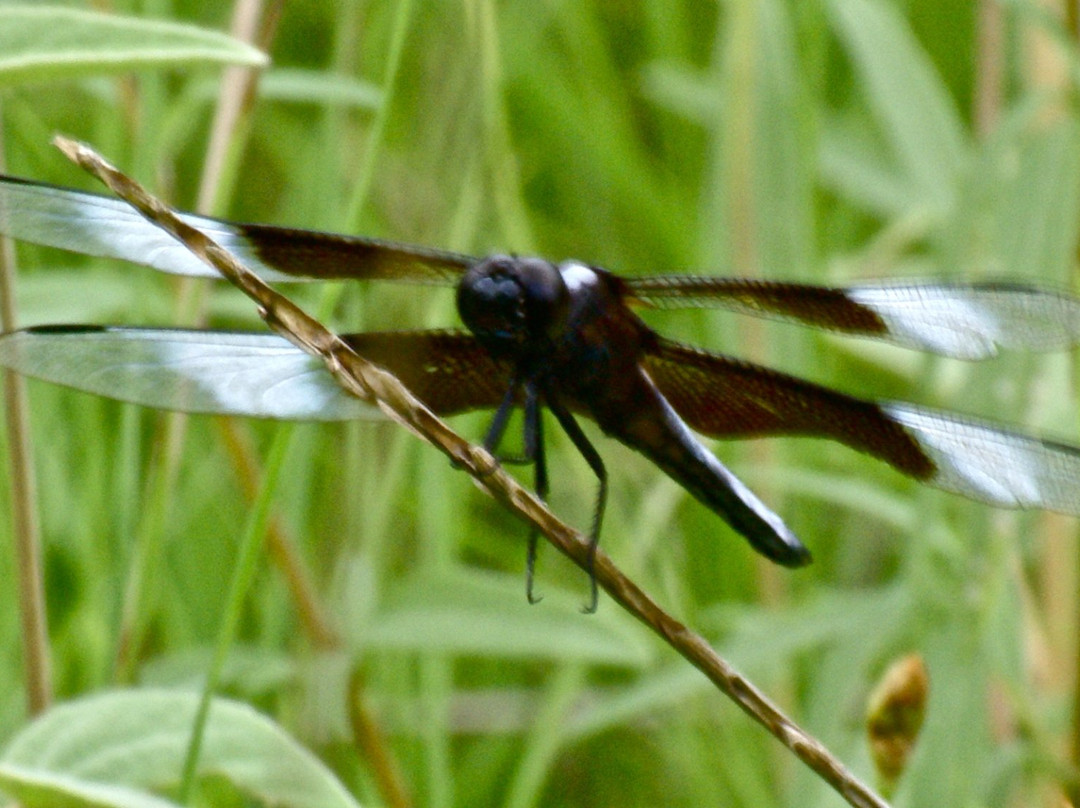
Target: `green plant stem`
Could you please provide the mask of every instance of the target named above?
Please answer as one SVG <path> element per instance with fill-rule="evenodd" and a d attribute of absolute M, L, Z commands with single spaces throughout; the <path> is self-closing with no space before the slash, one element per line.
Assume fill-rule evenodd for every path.
<path fill-rule="evenodd" d="M 564 664 L 557 672 L 546 689 L 546 696 L 533 721 L 533 729 L 528 738 L 523 755 L 516 770 L 505 805 L 515 808 L 527 808 L 534 805 L 538 805 L 545 779 L 565 737 L 566 718 L 574 703 L 579 697 L 586 680 L 586 672 L 582 665 Z"/>
<path fill-rule="evenodd" d="M 31 448 L 29 414 L 25 380 L 16 373 L 5 370 L 2 374 L 5 423 L 9 445 L 9 474 L 11 482 L 12 523 L 18 584 L 23 661 L 25 672 L 29 714 L 41 713 L 51 702 L 52 682 L 42 568 L 41 533 L 37 513 L 37 496 Z M 0 332 L 16 328 L 13 274 L 15 269 L 15 255 L 12 240 L 0 237 Z M 0 127 L 0 172 L 3 168 L 2 125 Z"/>
<path fill-rule="evenodd" d="M 274 498 L 295 429 L 292 425 L 284 425 L 276 434 L 268 456 L 263 483 L 248 520 L 229 590 L 227 601 L 217 639 L 212 663 L 208 671 L 192 730 L 191 740 L 186 754 L 180 789 L 180 801 L 188 803 L 195 781 L 200 751 L 212 702 L 224 663 L 233 644 L 245 601 L 257 572 Z"/>
<path fill-rule="evenodd" d="M 386 71 L 383 83 L 383 103 L 378 107 L 363 156 L 345 221 L 348 231 L 359 230 L 361 216 L 372 186 L 375 166 L 384 141 L 389 112 L 390 102 L 400 71 L 405 40 L 412 14 L 413 0 L 401 0 L 397 5 L 389 50 L 386 59 Z"/>

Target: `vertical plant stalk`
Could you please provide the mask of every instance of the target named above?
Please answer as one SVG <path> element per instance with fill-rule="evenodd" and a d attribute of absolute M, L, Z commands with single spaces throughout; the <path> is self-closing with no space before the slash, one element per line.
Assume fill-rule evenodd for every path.
<path fill-rule="evenodd" d="M 990 133 L 1000 117 L 1003 94 L 1004 68 L 1006 60 L 1005 49 L 1005 29 L 1004 12 L 998 0 L 980 0 L 977 13 L 976 48 L 976 70 L 973 105 L 974 128 L 978 137 L 982 140 Z"/>
<path fill-rule="evenodd" d="M 352 735 L 364 758 L 364 763 L 370 770 L 385 803 L 390 808 L 408 808 L 413 804 L 394 758 L 388 753 L 389 745 L 380 725 L 373 716 L 366 702 L 364 681 L 358 667 L 354 666 L 351 672 L 346 693 L 348 717 Z"/>
<path fill-rule="evenodd" d="M 37 496 L 30 437 L 30 424 L 25 379 L 13 371 L 4 370 L 2 374 L 5 421 L 8 443 L 11 512 L 18 586 L 22 647 L 26 682 L 28 711 L 32 716 L 48 708 L 52 695 L 52 682 L 44 592 L 40 528 L 37 509 Z M 14 297 L 15 254 L 11 239 L 0 236 L 0 331 L 12 330 L 17 326 Z M 4 169 L 2 121 L 0 116 L 0 170 Z"/>
<path fill-rule="evenodd" d="M 344 390 L 378 407 L 385 416 L 445 454 L 458 467 L 469 474 L 482 490 L 546 537 L 548 541 L 583 570 L 589 570 L 592 557 L 596 581 L 616 602 L 657 634 L 783 744 L 854 807 L 887 808 L 887 804 L 843 765 L 825 746 L 782 713 L 760 690 L 719 657 L 705 639 L 668 614 L 620 570 L 603 551 L 592 549 L 589 538 L 564 524 L 535 496 L 508 474 L 487 450 L 465 441 L 414 397 L 393 375 L 362 358 L 338 337 L 288 299 L 271 289 L 205 234 L 181 221 L 172 211 L 84 145 L 58 136 L 54 142 L 68 158 L 91 173 L 150 221 L 163 228 L 252 299 L 268 326 L 311 355 L 319 357 Z"/>
<path fill-rule="evenodd" d="M 206 158 L 197 199 L 197 211 L 206 214 L 216 212 L 235 186 L 235 173 L 241 151 L 246 143 L 247 125 L 250 118 L 259 71 L 253 68 L 232 66 L 225 69 L 222 76 L 221 87 L 212 123 Z M 264 16 L 262 0 L 237 0 L 230 28 L 230 36 L 267 51 L 272 42 L 283 0 L 274 0 Z"/>

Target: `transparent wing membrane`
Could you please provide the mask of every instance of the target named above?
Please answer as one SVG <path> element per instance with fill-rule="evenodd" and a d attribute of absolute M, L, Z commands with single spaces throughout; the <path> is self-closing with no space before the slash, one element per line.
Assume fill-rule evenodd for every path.
<path fill-rule="evenodd" d="M 1005 508 L 1041 508 L 1080 516 L 1080 448 L 1015 432 L 990 423 L 899 402 L 881 404 L 883 411 L 900 424 L 916 441 L 933 462 L 936 471 L 925 481 L 937 487 Z"/>
<path fill-rule="evenodd" d="M 194 413 L 226 414 L 289 420 L 329 421 L 380 417 L 377 410 L 345 392 L 322 365 L 283 338 L 273 334 L 160 329 L 73 327 L 27 329 L 0 335 L 0 365 L 29 376 L 106 397 L 150 407 Z"/>

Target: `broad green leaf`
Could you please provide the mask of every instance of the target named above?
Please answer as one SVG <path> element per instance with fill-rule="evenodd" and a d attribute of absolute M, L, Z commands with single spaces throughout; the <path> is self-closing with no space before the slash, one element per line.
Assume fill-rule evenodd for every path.
<path fill-rule="evenodd" d="M 140 808 L 174 808 L 176 803 L 127 787 L 89 782 L 68 776 L 11 764 L 0 764 L 0 791 L 13 797 L 25 808 Z"/>
<path fill-rule="evenodd" d="M 198 693 L 148 689 L 109 692 L 54 707 L 17 734 L 0 757 L 0 775 L 17 784 L 20 773 L 33 772 L 35 779 L 67 782 L 89 795 L 93 784 L 159 792 L 178 785 L 198 700 Z M 274 723 L 246 705 L 217 698 L 212 706 L 202 748 L 199 775 L 220 777 L 244 793 L 264 803 L 299 808 L 351 808 L 358 804 L 325 766 Z"/>
<path fill-rule="evenodd" d="M 77 77 L 83 78 L 96 73 L 112 73 L 172 66 L 202 64 L 225 64 L 260 66 L 267 64 L 266 56 L 253 47 L 215 31 L 168 22 L 96 13 L 61 7 L 29 5 L 0 5 L 0 86 Z"/>

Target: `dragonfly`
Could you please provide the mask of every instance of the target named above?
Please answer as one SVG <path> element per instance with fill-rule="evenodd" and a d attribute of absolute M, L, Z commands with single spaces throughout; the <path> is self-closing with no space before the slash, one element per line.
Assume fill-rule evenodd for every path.
<path fill-rule="evenodd" d="M 607 494 L 607 467 L 576 419 L 588 417 L 606 434 L 645 456 L 770 560 L 790 568 L 810 563 L 811 553 L 781 518 L 734 475 L 698 437 L 734 439 L 793 434 L 830 439 L 877 458 L 918 481 L 1003 508 L 1039 508 L 1080 516 L 1080 448 L 1026 434 L 983 420 L 902 402 L 865 400 L 756 364 L 667 339 L 645 324 L 634 308 L 723 308 L 967 360 L 987 359 L 1002 349 L 1036 351 L 1062 349 L 1080 341 L 1080 300 L 1052 289 L 1012 282 L 933 281 L 828 287 L 783 281 L 686 275 L 625 277 L 584 262 L 501 255 L 479 257 L 376 239 L 181 214 L 183 219 L 225 247 L 268 283 L 346 279 L 454 286 L 463 329 L 370 332 L 342 335 L 354 351 L 394 374 L 433 412 L 443 417 L 481 408 L 495 411 L 483 445 L 496 453 L 515 409 L 522 410 L 524 455 L 514 459 L 533 464 L 535 491 L 544 500 L 550 492 L 541 413 L 549 411 L 599 480 L 588 554 L 595 609 L 596 585 L 592 570 Z M 274 333 L 66 325 L 32 327 L 0 335 L 0 367 L 96 394 L 156 408 L 291 420 L 333 421 L 364 417 L 374 410 L 339 387 L 320 362 Z M 14 177 L 0 177 L 0 233 L 30 242 L 139 264 L 183 276 L 216 277 L 216 273 L 175 240 L 118 199 Z M 536 533 L 528 541 L 527 591 L 531 602 Z"/>

